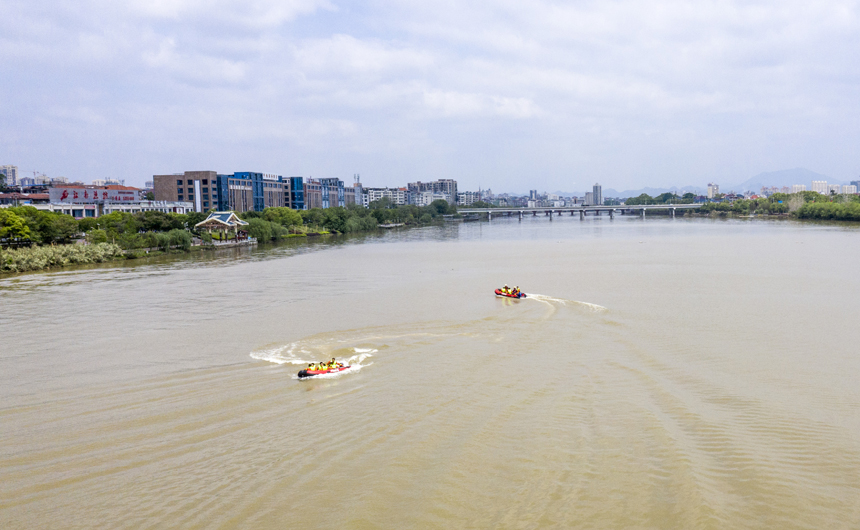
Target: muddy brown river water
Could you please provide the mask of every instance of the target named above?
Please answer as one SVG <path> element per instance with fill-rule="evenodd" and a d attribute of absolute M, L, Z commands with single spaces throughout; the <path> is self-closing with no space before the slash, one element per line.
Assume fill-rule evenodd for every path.
<path fill-rule="evenodd" d="M 61 528 L 780 528 L 859 528 L 860 520 L 860 227 L 778 222 L 605 218 L 505 219 L 209 254 L 0 278 L 0 529 Z M 355 367 L 337 376 L 300 381 L 294 376 L 302 365 L 335 356 Z M 507 281 L 531 295 L 520 301 L 495 298 L 491 291 Z"/>

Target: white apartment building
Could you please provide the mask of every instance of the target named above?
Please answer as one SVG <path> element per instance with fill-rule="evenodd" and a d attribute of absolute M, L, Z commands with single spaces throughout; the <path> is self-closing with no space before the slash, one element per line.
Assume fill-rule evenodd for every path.
<path fill-rule="evenodd" d="M 793 194 L 807 191 L 807 189 L 806 185 L 802 185 L 797 184 L 793 185 L 792 184 L 791 193 Z"/>
<path fill-rule="evenodd" d="M 435 191 L 422 191 L 420 192 L 411 192 L 409 199 L 411 204 L 418 206 L 428 206 L 436 200 L 444 200 L 447 202 L 451 203 L 451 196 L 447 193 Z"/>
<path fill-rule="evenodd" d="M 408 203 L 407 199 L 408 197 L 407 190 L 404 188 L 363 188 L 363 195 L 362 200 L 366 208 L 373 202 L 387 197 L 393 205 L 404 205 Z"/>
<path fill-rule="evenodd" d="M 2 165 L 0 168 L 0 173 L 4 174 L 6 177 L 5 181 L 7 186 L 14 186 L 18 184 L 18 170 L 17 166 L 11 165 Z"/>
<path fill-rule="evenodd" d="M 839 194 L 841 189 L 841 185 L 832 184 L 834 185 L 829 185 L 829 194 Z"/>
<path fill-rule="evenodd" d="M 467 206 L 471 205 L 475 202 L 480 200 L 480 192 L 475 192 L 468 191 L 464 192 L 457 192 L 457 204 L 463 206 Z"/>
<path fill-rule="evenodd" d="M 829 195 L 829 189 L 827 181 L 812 181 L 812 186 L 811 191 L 821 193 L 819 194 Z"/>
<path fill-rule="evenodd" d="M 842 194 L 857 194 L 858 192 L 858 187 L 855 185 L 843 185 L 842 188 Z"/>
<path fill-rule="evenodd" d="M 719 193 L 719 185 L 717 184 L 712 183 L 708 183 L 707 190 L 707 196 L 710 200 L 711 199 L 715 198 Z"/>

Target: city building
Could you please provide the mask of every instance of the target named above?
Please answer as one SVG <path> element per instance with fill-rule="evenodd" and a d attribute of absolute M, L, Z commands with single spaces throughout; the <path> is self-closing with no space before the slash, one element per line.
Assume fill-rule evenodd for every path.
<path fill-rule="evenodd" d="M 132 203 L 141 201 L 141 190 L 137 188 L 118 185 L 100 186 L 63 185 L 49 188 L 48 192 L 51 203 L 92 204 L 101 205 L 115 203 Z"/>
<path fill-rule="evenodd" d="M 842 191 L 840 191 L 844 194 L 857 194 L 858 192 L 858 186 L 853 184 L 849 185 L 843 185 L 842 187 Z"/>
<path fill-rule="evenodd" d="M 446 193 L 438 191 L 423 191 L 421 192 L 413 192 L 409 194 L 409 203 L 418 206 L 428 206 L 437 200 L 444 200 L 449 203 L 451 203 L 451 197 Z"/>
<path fill-rule="evenodd" d="M 456 200 L 458 195 L 457 182 L 452 179 L 440 179 L 438 180 L 424 183 L 419 181 L 414 183 L 408 183 L 406 190 L 410 193 L 424 192 L 428 191 L 445 193 L 449 197 L 448 201 L 451 203 Z"/>
<path fill-rule="evenodd" d="M 821 194 L 828 195 L 829 193 L 829 189 L 827 181 L 812 181 L 812 186 L 811 190 L 814 192 L 817 192 Z"/>
<path fill-rule="evenodd" d="M 717 184 L 712 183 L 708 183 L 707 190 L 707 195 L 708 199 L 712 199 L 719 195 L 719 185 Z"/>
<path fill-rule="evenodd" d="M 318 180 L 322 187 L 322 208 L 339 207 L 345 207 L 345 197 L 344 182 L 336 178 L 325 178 Z"/>
<path fill-rule="evenodd" d="M 2 165 L 0 168 L 0 172 L 5 176 L 5 180 L 6 186 L 14 186 L 18 185 L 18 170 L 17 166 L 11 165 Z"/>
<path fill-rule="evenodd" d="M 284 181 L 287 185 L 287 206 L 295 210 L 305 210 L 305 193 L 303 177 L 290 177 Z"/>
<path fill-rule="evenodd" d="M 223 190 L 226 198 L 227 183 L 225 178 L 224 186 L 219 186 L 218 177 L 215 171 L 185 171 L 187 172 L 165 175 L 153 175 L 153 191 L 156 201 L 181 202 L 191 202 L 194 206 L 194 211 L 201 212 L 217 207 Z"/>
<path fill-rule="evenodd" d="M 603 204 L 602 187 L 599 183 L 595 183 L 593 187 L 593 196 L 592 198 L 594 202 L 591 204 L 599 206 Z"/>
<path fill-rule="evenodd" d="M 457 197 L 457 204 L 461 206 L 469 206 L 476 202 L 480 200 L 480 192 L 475 192 L 468 191 L 464 192 L 458 192 Z"/>
<path fill-rule="evenodd" d="M 398 206 L 408 204 L 410 195 L 408 188 L 363 188 L 363 201 L 364 206 L 369 206 L 370 204 L 383 198 L 388 198 L 391 203 Z M 415 192 L 413 192 L 413 197 Z"/>
<path fill-rule="evenodd" d="M 304 201 L 306 209 L 321 208 L 323 207 L 322 196 L 322 185 L 318 182 L 309 178 L 303 185 L 304 193 Z"/>
<path fill-rule="evenodd" d="M 791 186 L 791 193 L 793 194 L 807 191 L 807 189 L 806 185 L 800 185 L 796 184 Z"/>
<path fill-rule="evenodd" d="M 28 193 L 10 192 L 8 193 L 0 193 L 0 206 L 16 206 L 41 204 L 50 202 L 49 194 L 45 193 Z"/>
<path fill-rule="evenodd" d="M 854 181 L 850 181 L 849 185 L 853 185 L 856 186 L 860 191 L 860 180 L 856 180 Z"/>
<path fill-rule="evenodd" d="M 594 193 L 592 192 L 586 192 L 585 195 L 584 199 L 584 203 L 586 206 L 590 206 L 595 204 L 594 201 Z"/>
<path fill-rule="evenodd" d="M 536 190 L 529 190 L 529 200 L 532 201 L 537 201 L 538 199 L 538 191 Z"/>
<path fill-rule="evenodd" d="M 282 207 L 291 204 L 292 195 L 290 187 L 291 180 L 285 181 L 281 176 L 256 172 L 236 172 L 231 175 L 218 174 L 214 171 L 188 171 L 170 175 L 153 175 L 153 192 L 157 201 L 186 201 L 194 203 L 194 211 L 201 212 L 212 210 L 261 211 L 267 207 Z M 301 176 L 296 183 L 301 184 Z M 303 195 L 303 191 L 297 195 Z"/>

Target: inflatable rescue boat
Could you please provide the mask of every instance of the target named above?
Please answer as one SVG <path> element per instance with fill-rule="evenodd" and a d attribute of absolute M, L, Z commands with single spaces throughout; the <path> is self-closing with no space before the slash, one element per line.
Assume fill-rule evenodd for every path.
<path fill-rule="evenodd" d="M 501 289 L 496 289 L 494 293 L 498 296 L 512 298 L 518 299 L 519 298 L 525 298 L 526 296 L 525 292 L 520 292 L 519 295 L 507 294 L 503 293 Z"/>
<path fill-rule="evenodd" d="M 334 373 L 346 370 L 350 368 L 350 366 L 338 366 L 340 367 L 324 370 L 310 370 L 304 369 L 298 372 L 298 378 L 305 378 L 320 375 L 331 373 Z"/>

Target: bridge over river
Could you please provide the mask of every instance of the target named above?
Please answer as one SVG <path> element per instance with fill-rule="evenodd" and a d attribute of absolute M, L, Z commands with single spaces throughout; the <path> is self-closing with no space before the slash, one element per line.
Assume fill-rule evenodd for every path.
<path fill-rule="evenodd" d="M 588 214 L 600 215 L 606 211 L 612 219 L 616 213 L 631 215 L 639 215 L 644 219 L 647 210 L 671 210 L 671 214 L 674 218 L 676 209 L 684 210 L 699 209 L 702 204 L 662 204 L 660 205 L 630 205 L 608 206 L 590 206 L 582 205 L 566 207 L 505 208 L 458 208 L 458 214 L 487 214 L 489 220 L 496 216 L 511 216 L 518 215 L 520 219 L 527 215 L 536 216 L 540 214 L 552 218 L 554 214 L 559 215 L 569 212 L 571 216 L 578 212 L 581 220 Z"/>

